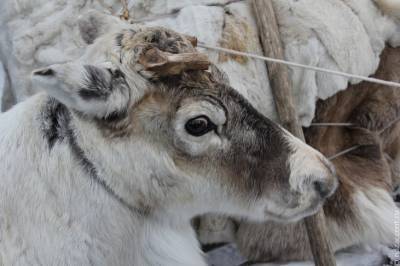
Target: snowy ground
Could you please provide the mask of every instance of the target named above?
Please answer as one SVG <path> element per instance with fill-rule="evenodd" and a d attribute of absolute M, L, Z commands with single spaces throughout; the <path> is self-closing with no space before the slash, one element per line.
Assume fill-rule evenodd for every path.
<path fill-rule="evenodd" d="M 336 254 L 337 266 L 373 266 L 400 265 L 400 263 L 394 264 L 390 264 L 387 255 L 393 256 L 394 251 L 383 247 L 377 250 L 372 250 L 365 248 L 355 248 Z M 231 244 L 215 249 L 207 253 L 209 265 L 212 266 L 239 266 L 246 262 L 246 261 L 239 253 L 235 245 Z M 273 263 L 251 264 L 253 266 L 313 266 L 313 262 L 293 262 L 291 263 L 279 264 Z"/>
<path fill-rule="evenodd" d="M 400 266 L 400 250 L 390 249 L 383 246 L 373 248 L 363 247 L 355 247 L 339 252 L 335 255 L 337 266 Z M 314 263 L 309 261 L 285 263 L 269 263 L 247 264 L 245 258 L 241 256 L 235 244 L 228 244 L 206 252 L 207 260 L 210 266 L 253 266 L 314 266 Z M 400 209 L 400 188 L 398 188 L 394 194 L 395 201 Z M 399 231 L 400 229 L 400 219 L 399 221 Z"/>
<path fill-rule="evenodd" d="M 336 258 L 337 266 L 396 266 L 400 265 L 400 250 L 389 249 L 388 247 L 380 246 L 373 249 L 366 247 L 355 247 L 339 252 L 335 256 Z M 315 266 L 312 262 L 307 261 L 303 262 L 294 262 L 281 264 L 273 263 L 251 264 L 244 264 L 247 260 L 242 256 L 240 255 L 237 247 L 233 244 L 229 244 L 217 248 L 207 252 L 207 259 L 210 266 L 238 266 L 242 265 L 263 266 Z M 398 206 L 400 209 L 400 188 L 398 188 L 394 196 Z M 400 226 L 400 220 L 399 222 L 399 228 Z"/>

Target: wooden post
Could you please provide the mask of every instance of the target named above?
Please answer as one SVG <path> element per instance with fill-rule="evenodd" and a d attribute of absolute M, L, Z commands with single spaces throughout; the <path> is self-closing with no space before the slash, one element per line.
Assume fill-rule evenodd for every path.
<path fill-rule="evenodd" d="M 294 135 L 304 141 L 305 141 L 303 132 L 298 120 L 294 105 L 290 82 L 289 81 L 288 69 L 285 65 L 269 62 L 267 64 L 269 78 L 276 105 L 278 115 L 283 126 L 287 129 Z M 266 56 L 279 59 L 284 59 L 283 50 L 275 14 L 273 7 L 272 0 L 252 0 L 255 15 L 258 27 L 260 37 L 264 52 Z M 325 219 L 323 209 L 315 215 L 305 219 L 305 224 L 308 234 L 310 245 L 316 266 L 335 266 L 336 264 L 334 256 L 325 236 L 326 236 Z"/>

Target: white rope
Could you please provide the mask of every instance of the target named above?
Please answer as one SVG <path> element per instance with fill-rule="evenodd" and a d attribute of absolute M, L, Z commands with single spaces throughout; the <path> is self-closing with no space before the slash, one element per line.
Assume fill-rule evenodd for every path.
<path fill-rule="evenodd" d="M 356 145 L 352 147 L 339 152 L 334 155 L 331 156 L 326 159 L 333 161 L 331 160 L 333 160 L 339 157 L 349 153 L 361 147 L 361 145 Z"/>
<path fill-rule="evenodd" d="M 208 49 L 236 55 L 243 56 L 260 60 L 278 63 L 296 67 L 302 68 L 319 72 L 322 72 L 345 77 L 357 79 L 369 82 L 374 83 L 385 85 L 393 87 L 400 87 L 400 83 L 389 81 L 373 78 L 352 74 L 344 72 L 327 69 L 313 66 L 306 65 L 279 59 L 272 58 L 250 53 L 244 52 L 220 47 L 212 46 L 199 42 L 197 46 Z"/>
<path fill-rule="evenodd" d="M 327 158 L 330 160 L 333 160 L 339 157 L 349 153 L 363 146 L 361 145 L 356 145 L 349 148 L 339 152 Z M 346 127 L 349 126 L 353 126 L 356 124 L 348 123 L 313 123 L 312 126 L 342 126 Z M 388 123 L 385 127 L 377 132 L 379 136 L 380 135 L 383 134 L 387 129 L 391 128 L 395 124 L 400 121 L 400 115 L 393 120 Z"/>
<path fill-rule="evenodd" d="M 400 121 L 400 116 L 398 117 L 392 121 L 377 133 L 380 135 L 383 134 L 386 130 L 390 128 L 395 124 Z"/>

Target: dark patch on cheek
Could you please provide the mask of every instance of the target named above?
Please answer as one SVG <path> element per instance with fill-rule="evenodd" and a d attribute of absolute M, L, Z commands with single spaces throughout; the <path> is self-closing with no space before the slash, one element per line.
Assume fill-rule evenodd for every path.
<path fill-rule="evenodd" d="M 229 169 L 227 172 L 228 177 L 233 186 L 242 194 L 253 199 L 259 199 L 271 192 L 280 190 L 284 187 L 281 183 L 288 172 L 287 168 L 280 160 L 279 155 L 273 160 L 265 156 L 263 148 L 255 143 L 248 145 L 242 142 L 243 143 L 235 143 L 235 148 L 230 152 L 231 156 L 221 156 L 226 157 L 221 160 L 226 168 Z"/>
<path fill-rule="evenodd" d="M 281 193 L 289 193 L 289 183 L 290 169 L 288 163 L 289 157 L 292 152 L 285 138 L 285 133 L 275 124 L 260 114 L 242 98 L 236 95 L 235 98 L 241 108 L 237 120 L 232 122 L 232 126 L 236 128 L 236 133 L 232 136 L 234 140 L 234 157 L 236 157 L 234 164 L 234 168 L 237 173 L 247 173 L 246 176 L 241 176 L 244 180 L 244 188 L 247 193 L 252 193 L 257 198 L 263 197 L 268 193 L 274 192 Z"/>
<path fill-rule="evenodd" d="M 251 175 L 249 177 L 250 180 L 248 182 L 253 185 L 248 189 L 252 189 L 257 197 L 257 198 L 261 197 L 267 193 L 276 192 L 280 193 L 285 193 L 289 191 L 289 184 L 288 180 L 290 173 L 289 168 L 287 164 L 287 158 L 283 151 L 282 154 L 275 154 L 276 157 L 272 158 L 261 153 L 259 158 L 255 164 L 252 167 Z"/>
<path fill-rule="evenodd" d="M 259 129 L 259 133 L 257 138 L 258 140 L 254 146 L 255 150 L 253 155 L 256 161 L 251 178 L 254 180 L 255 186 L 254 188 L 258 196 L 262 196 L 267 191 L 282 193 L 285 193 L 289 191 L 289 181 L 290 171 L 288 161 L 291 152 L 290 151 L 288 146 L 282 137 L 282 133 L 273 129 L 271 131 L 267 130 Z"/>

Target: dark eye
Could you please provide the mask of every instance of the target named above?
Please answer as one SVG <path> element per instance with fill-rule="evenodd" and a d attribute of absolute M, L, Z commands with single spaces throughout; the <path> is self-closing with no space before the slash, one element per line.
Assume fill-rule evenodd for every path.
<path fill-rule="evenodd" d="M 200 116 L 190 120 L 185 124 L 185 128 L 187 132 L 191 135 L 198 137 L 203 135 L 215 129 L 216 125 L 215 124 L 211 122 L 209 118 L 205 116 Z"/>

